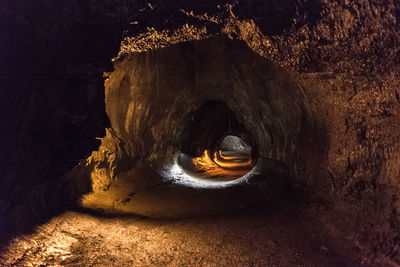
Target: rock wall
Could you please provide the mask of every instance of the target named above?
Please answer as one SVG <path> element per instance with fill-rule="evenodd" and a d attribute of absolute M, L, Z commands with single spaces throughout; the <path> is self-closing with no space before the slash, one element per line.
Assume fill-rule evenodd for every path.
<path fill-rule="evenodd" d="M 179 153 L 187 114 L 196 110 L 206 101 L 215 100 L 222 101 L 233 111 L 239 121 L 251 132 L 259 146 L 260 155 L 287 163 L 290 167 L 297 164 L 301 170 L 299 157 L 304 161 L 310 157 L 305 155 L 312 152 L 319 143 L 313 130 L 321 134 L 314 116 L 311 104 L 295 81 L 277 66 L 256 54 L 246 47 L 244 43 L 232 41 L 225 37 L 179 44 L 170 47 L 129 56 L 114 65 L 115 69 L 106 82 L 106 107 L 112 128 L 129 149 L 128 154 L 142 160 L 150 160 L 152 165 L 162 165 L 164 159 L 175 153 Z M 198 130 L 200 131 L 214 131 L 212 127 Z"/>

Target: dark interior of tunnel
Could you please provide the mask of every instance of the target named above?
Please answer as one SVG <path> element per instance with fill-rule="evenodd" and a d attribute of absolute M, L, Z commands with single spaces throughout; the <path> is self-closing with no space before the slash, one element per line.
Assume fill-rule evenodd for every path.
<path fill-rule="evenodd" d="M 194 156 L 200 156 L 204 150 L 208 149 L 213 152 L 220 144 L 227 135 L 235 135 L 240 137 L 251 146 L 255 148 L 253 151 L 256 152 L 256 145 L 254 138 L 250 132 L 236 119 L 236 115 L 232 112 L 226 104 L 220 101 L 206 101 L 192 114 L 188 114 L 183 123 L 187 125 L 187 129 L 184 130 L 184 134 L 181 138 L 182 142 L 181 152 Z"/>
<path fill-rule="evenodd" d="M 244 0 L 215 1 L 159 0 L 59 0 L 4 0 L 0 5 L 0 174 L 0 266 L 183 266 L 187 265 L 226 266 L 400 266 L 400 4 L 397 0 L 379 1 L 294 0 L 274 1 Z"/>

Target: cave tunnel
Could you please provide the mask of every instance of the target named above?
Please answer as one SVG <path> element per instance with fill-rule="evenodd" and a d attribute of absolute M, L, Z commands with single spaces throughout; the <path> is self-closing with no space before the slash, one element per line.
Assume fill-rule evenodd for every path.
<path fill-rule="evenodd" d="M 399 23 L 400 5 L 395 1 L 285 1 L 161 1 L 61 1 L 54 3 L 48 0 L 6 1 L 0 12 L 1 75 L 4 79 L 0 92 L 0 115 L 4 124 L 0 136 L 0 265 L 5 266 L 395 266 L 400 266 L 400 89 L 400 36 Z"/>
<path fill-rule="evenodd" d="M 200 106 L 192 115 L 188 115 L 187 121 L 189 122 L 185 130 L 186 134 L 182 138 L 182 145 L 178 159 L 178 163 L 182 170 L 188 174 L 198 178 L 214 180 L 235 180 L 243 176 L 251 170 L 257 159 L 257 148 L 254 139 L 248 131 L 237 120 L 235 115 L 223 102 L 213 101 L 207 101 Z M 248 145 L 244 140 L 253 145 Z"/>

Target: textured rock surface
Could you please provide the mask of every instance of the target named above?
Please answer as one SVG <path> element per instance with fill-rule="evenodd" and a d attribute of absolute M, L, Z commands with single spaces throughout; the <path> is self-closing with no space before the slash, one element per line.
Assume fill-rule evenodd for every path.
<path fill-rule="evenodd" d="M 197 110 L 204 102 L 212 100 L 222 101 L 232 110 L 237 119 L 253 135 L 262 156 L 272 158 L 287 164 L 289 168 L 296 164 L 302 169 L 301 164 L 307 165 L 308 153 L 312 154 L 317 148 L 312 146 L 324 146 L 318 143 L 318 135 L 324 134 L 323 129 L 318 128 L 318 121 L 315 117 L 310 100 L 305 96 L 303 91 L 290 76 L 273 63 L 259 56 L 246 47 L 244 43 L 220 37 L 219 38 L 180 44 L 175 46 L 138 54 L 134 54 L 115 64 L 115 70 L 106 81 L 106 109 L 113 129 L 129 150 L 133 163 L 135 158 L 150 160 L 150 164 L 155 166 L 164 164 L 163 160 L 169 159 L 170 155 L 179 152 L 187 123 L 185 119 L 188 114 Z M 214 131 L 212 125 L 197 131 Z M 297 175 L 296 170 L 292 172 Z"/>
<path fill-rule="evenodd" d="M 251 150 L 251 146 L 250 146 L 243 140 L 240 137 L 232 135 L 229 135 L 225 137 L 220 144 L 219 148 L 223 151 L 233 151 L 250 152 Z"/>

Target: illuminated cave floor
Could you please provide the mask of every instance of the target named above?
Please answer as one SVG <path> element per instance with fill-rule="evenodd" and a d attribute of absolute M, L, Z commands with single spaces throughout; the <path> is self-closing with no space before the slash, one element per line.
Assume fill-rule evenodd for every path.
<path fill-rule="evenodd" d="M 3 250 L 0 259 L 0 265 L 31 266 L 163 266 L 318 266 L 357 266 L 349 260 L 335 252 L 331 241 L 318 224 L 306 219 L 296 218 L 287 214 L 264 215 L 260 214 L 234 215 L 222 217 L 197 219 L 155 220 L 139 217 L 126 216 L 114 217 L 87 214 L 74 211 L 68 211 L 38 227 L 34 233 L 14 238 Z"/>
<path fill-rule="evenodd" d="M 217 157 L 217 152 L 212 156 L 207 149 L 201 157 L 191 157 L 185 154 L 181 154 L 179 157 L 179 164 L 186 173 L 194 177 L 209 180 L 228 181 L 237 179 L 243 176 L 251 170 L 254 165 L 250 158 L 250 155 L 234 151 L 224 152 Z M 219 165 L 214 161 L 218 158 Z M 225 168 L 220 167 L 225 165 Z"/>

